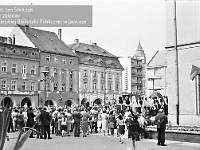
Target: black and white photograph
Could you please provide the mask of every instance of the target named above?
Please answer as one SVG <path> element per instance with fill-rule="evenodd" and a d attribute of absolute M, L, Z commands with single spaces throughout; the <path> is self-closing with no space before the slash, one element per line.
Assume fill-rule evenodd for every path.
<path fill-rule="evenodd" d="M 0 5 L 0 150 L 125 150 L 200 150 L 200 0 L 1 0 Z"/>

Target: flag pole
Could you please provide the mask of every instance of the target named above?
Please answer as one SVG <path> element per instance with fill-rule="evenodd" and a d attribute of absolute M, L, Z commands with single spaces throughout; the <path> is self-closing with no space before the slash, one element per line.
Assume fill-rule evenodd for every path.
<path fill-rule="evenodd" d="M 176 89 L 177 87 L 176 92 L 177 102 L 176 106 L 177 114 L 177 125 L 179 125 L 179 102 L 180 104 L 179 97 L 179 75 L 178 60 L 178 55 L 177 40 L 177 26 L 176 11 L 176 0 L 174 0 L 174 38 L 175 42 L 174 40 L 175 44 L 174 46 L 175 50 L 175 54 L 176 58 L 175 60 L 176 74 Z"/>

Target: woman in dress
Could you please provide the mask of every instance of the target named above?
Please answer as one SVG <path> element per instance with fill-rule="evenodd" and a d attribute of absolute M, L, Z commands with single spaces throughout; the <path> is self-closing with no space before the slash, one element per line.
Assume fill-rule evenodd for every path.
<path fill-rule="evenodd" d="M 102 122 L 101 118 L 102 110 L 99 109 L 98 112 L 99 112 L 98 115 L 98 119 L 97 124 L 98 132 L 101 132 L 102 130 Z"/>
<path fill-rule="evenodd" d="M 109 126 L 111 135 L 114 136 L 114 131 L 116 120 L 115 119 L 115 115 L 114 117 L 113 112 L 111 109 L 109 117 Z"/>
<path fill-rule="evenodd" d="M 86 135 L 88 131 L 88 122 L 90 115 L 89 117 L 89 113 L 85 110 L 85 107 L 81 113 L 82 117 L 81 125 L 81 129 L 83 132 L 83 137 L 87 137 L 87 135 Z"/>
<path fill-rule="evenodd" d="M 61 135 L 61 123 L 63 115 L 62 112 L 61 108 L 58 108 L 57 119 L 56 120 L 57 124 L 56 122 L 57 126 L 57 131 L 56 135 L 59 136 Z"/>
<path fill-rule="evenodd" d="M 17 109 L 15 108 L 12 113 L 13 123 L 13 127 L 15 132 L 17 129 L 17 119 L 18 113 L 19 113 Z"/>
<path fill-rule="evenodd" d="M 103 109 L 101 116 L 100 114 L 100 119 L 102 123 L 102 130 L 104 134 L 105 137 L 105 134 L 108 129 L 108 119 L 109 117 L 106 111 L 106 109 Z"/>
<path fill-rule="evenodd" d="M 118 129 L 119 139 L 120 137 L 119 143 L 120 141 L 122 145 L 124 143 L 124 139 L 123 136 L 125 132 L 125 122 L 123 116 L 120 114 L 117 119 L 117 123 L 116 124 Z"/>
<path fill-rule="evenodd" d="M 73 120 L 72 116 L 71 111 L 69 108 L 65 114 L 67 121 L 67 132 L 68 136 L 70 136 L 70 132 L 72 128 L 72 118 Z"/>

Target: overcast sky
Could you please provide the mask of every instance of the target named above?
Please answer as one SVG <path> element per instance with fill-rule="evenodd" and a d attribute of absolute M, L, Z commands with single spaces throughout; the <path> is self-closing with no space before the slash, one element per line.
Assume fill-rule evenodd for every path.
<path fill-rule="evenodd" d="M 165 0 L 72 0 L 7 0 L 1 0 L 1 5 L 30 5 L 31 3 L 34 5 L 70 5 L 74 4 L 93 5 L 93 27 L 62 27 L 62 39 L 66 44 L 70 44 L 74 42 L 74 39 L 78 39 L 82 42 L 90 44 L 91 43 L 97 43 L 101 47 L 105 49 L 113 54 L 117 56 L 133 56 L 135 50 L 137 49 L 138 43 L 140 41 L 143 48 L 149 61 L 154 54 L 155 54 L 157 50 L 164 50 L 166 41 L 165 12 Z M 0 27 L 0 36 L 8 36 L 12 28 L 6 28 Z M 49 28 L 39 28 L 42 29 L 52 31 L 57 33 L 58 28 L 54 27 Z"/>

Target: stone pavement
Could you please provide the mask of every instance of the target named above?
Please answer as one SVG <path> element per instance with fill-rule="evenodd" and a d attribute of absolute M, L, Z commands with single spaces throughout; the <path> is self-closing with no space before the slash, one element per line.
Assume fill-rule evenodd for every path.
<path fill-rule="evenodd" d="M 53 139 L 49 140 L 39 139 L 35 139 L 29 138 L 27 141 L 20 150 L 132 150 L 132 144 L 130 139 L 125 138 L 125 140 L 124 144 L 119 143 L 119 138 L 115 135 L 114 137 L 110 136 L 105 136 L 104 137 L 102 133 L 99 133 L 95 134 L 91 134 L 87 136 L 89 137 L 73 137 L 73 133 L 70 137 L 64 137 L 52 135 Z M 143 139 L 139 141 L 138 141 L 136 145 L 137 145 L 137 150 L 199 150 L 200 148 L 200 144 L 196 143 L 192 143 L 173 141 L 166 141 L 167 146 L 157 146 L 157 141 L 153 139 Z M 17 135 L 18 133 L 16 132 L 11 134 L 10 135 L 10 140 L 5 142 L 4 150 L 13 150 L 14 145 L 16 142 Z"/>

